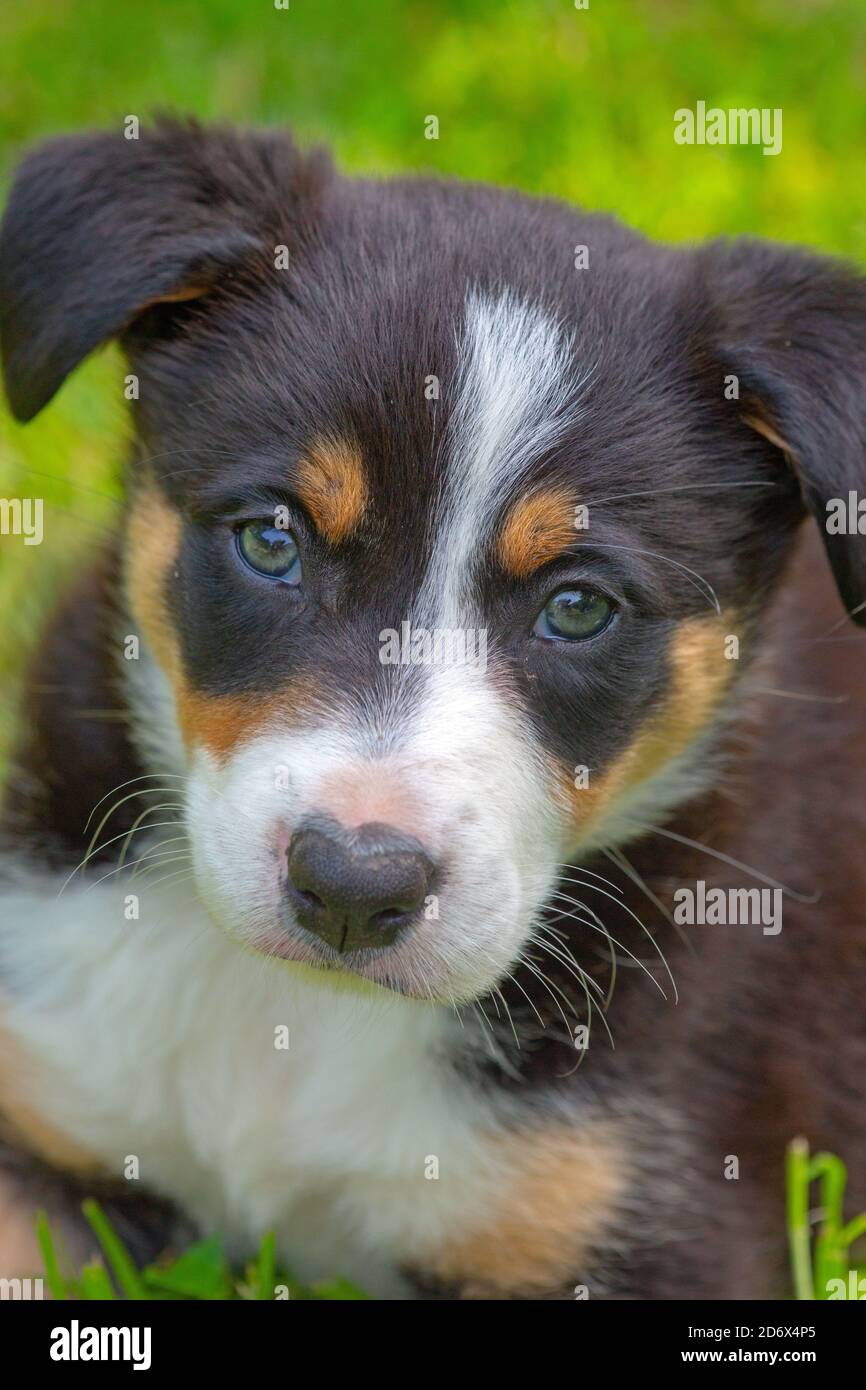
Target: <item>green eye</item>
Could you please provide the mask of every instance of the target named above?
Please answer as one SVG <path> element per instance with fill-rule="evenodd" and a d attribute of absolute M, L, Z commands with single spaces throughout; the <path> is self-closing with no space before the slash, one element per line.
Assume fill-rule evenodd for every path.
<path fill-rule="evenodd" d="M 554 640 L 569 641 L 581 641 L 596 636 L 608 626 L 614 615 L 614 605 L 603 594 L 591 589 L 565 589 L 552 597 L 539 615 L 533 630 L 535 635 Z"/>
<path fill-rule="evenodd" d="M 259 574 L 291 584 L 300 583 L 301 570 L 298 546 L 292 532 L 277 527 L 269 520 L 246 522 L 237 532 L 237 545 L 240 555 L 249 567 Z"/>

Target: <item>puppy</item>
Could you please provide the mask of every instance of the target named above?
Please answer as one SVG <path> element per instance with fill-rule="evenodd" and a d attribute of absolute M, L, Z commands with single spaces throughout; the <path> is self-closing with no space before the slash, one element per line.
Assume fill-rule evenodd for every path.
<path fill-rule="evenodd" d="M 119 338 L 135 430 L 122 520 L 45 629 L 26 680 L 21 735 L 6 785 L 0 899 L 0 1075 L 7 1268 L 29 1262 L 29 1214 L 40 1201 L 84 1248 L 76 1213 L 83 1192 L 104 1197 L 140 1259 L 195 1231 L 219 1234 L 239 1260 L 273 1229 L 281 1258 L 303 1280 L 343 1274 L 383 1298 L 762 1298 L 785 1294 L 784 1146 L 799 1134 L 849 1161 L 852 1202 L 863 1201 L 866 1101 L 865 641 L 854 622 L 866 614 L 866 541 L 856 521 L 866 456 L 866 286 L 855 271 L 817 255 L 747 240 L 678 248 L 653 245 L 609 218 L 508 192 L 428 178 L 346 179 L 283 132 L 245 134 L 164 120 L 131 141 L 118 132 L 56 139 L 25 159 L 12 190 L 0 240 L 0 333 L 9 406 L 19 421 L 34 418 L 92 349 Z"/>

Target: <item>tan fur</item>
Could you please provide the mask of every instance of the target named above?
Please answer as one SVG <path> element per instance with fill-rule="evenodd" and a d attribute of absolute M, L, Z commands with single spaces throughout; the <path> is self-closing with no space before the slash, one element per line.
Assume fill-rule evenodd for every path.
<path fill-rule="evenodd" d="M 498 558 L 504 569 L 517 578 L 525 578 L 543 565 L 554 559 L 575 541 L 574 516 L 574 503 L 562 489 L 548 489 L 523 496 L 511 509 L 500 532 L 497 547 Z"/>
<path fill-rule="evenodd" d="M 357 446 L 345 440 L 319 439 L 313 442 L 298 467 L 297 485 L 300 496 L 318 530 L 332 545 L 344 541 L 358 525 L 366 510 L 368 502 L 368 490 L 363 461 Z"/>
<path fill-rule="evenodd" d="M 180 678 L 180 658 L 177 638 L 166 601 L 166 593 L 172 572 L 177 562 L 182 530 L 181 518 L 153 480 L 142 481 L 135 493 L 129 515 L 125 553 L 126 561 L 125 583 L 129 605 L 155 657 L 176 688 Z"/>
<path fill-rule="evenodd" d="M 141 484 L 134 497 L 129 519 L 126 552 L 126 586 L 130 609 L 155 657 L 171 683 L 174 693 L 180 730 L 187 747 L 205 746 L 220 762 L 277 716 L 299 718 L 302 710 L 309 708 L 312 693 L 295 686 L 265 698 L 255 694 L 205 695 L 192 687 L 183 668 L 179 642 L 166 599 L 183 531 L 180 516 L 152 479 Z"/>
<path fill-rule="evenodd" d="M 69 1172 L 91 1174 L 100 1171 L 101 1166 L 94 1156 L 43 1117 L 34 1104 L 33 1097 L 39 1094 L 39 1066 L 0 1024 L 0 1124 L 4 1133 L 15 1145 L 26 1149 L 51 1165 Z"/>
<path fill-rule="evenodd" d="M 592 1250 L 600 1244 L 628 1180 L 628 1158 L 622 1137 L 615 1123 L 605 1122 L 574 1130 L 561 1126 L 527 1134 L 507 1135 L 497 1142 L 501 1166 L 497 1199 L 482 1228 L 470 1229 L 445 1248 L 433 1262 L 433 1274 L 447 1284 L 457 1286 L 463 1298 L 499 1298 L 560 1293 L 581 1282 Z"/>
<path fill-rule="evenodd" d="M 688 749 L 711 722 L 734 671 L 735 664 L 724 657 L 724 637 L 730 630 L 730 619 L 711 617 L 682 621 L 669 646 L 670 688 L 664 702 L 639 729 L 634 739 L 604 774 L 591 780 L 586 788 L 575 788 L 570 770 L 567 774 L 567 793 L 576 823 L 584 835 L 592 832 L 625 794 L 657 773 L 668 763 Z"/>
<path fill-rule="evenodd" d="M 770 421 L 759 414 L 743 414 L 742 419 L 748 426 L 768 440 L 773 445 L 784 453 L 790 461 L 793 456 L 793 451 L 790 446 L 777 431 Z"/>
<path fill-rule="evenodd" d="M 202 745 L 221 763 L 225 762 L 237 748 L 273 723 L 298 728 L 310 714 L 313 696 L 308 683 L 298 680 L 265 698 L 256 695 L 220 696 L 207 696 L 192 690 L 186 683 L 182 683 L 177 702 L 179 726 L 187 746 Z"/>

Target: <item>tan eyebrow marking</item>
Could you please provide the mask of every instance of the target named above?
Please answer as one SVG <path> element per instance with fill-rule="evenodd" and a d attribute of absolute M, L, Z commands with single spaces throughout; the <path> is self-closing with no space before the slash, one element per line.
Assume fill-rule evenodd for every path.
<path fill-rule="evenodd" d="M 368 484 L 360 449 L 350 441 L 327 438 L 315 439 L 299 463 L 297 478 L 298 491 L 318 530 L 331 543 L 338 544 L 351 534 L 365 513 L 368 502 Z"/>
<path fill-rule="evenodd" d="M 502 566 L 516 578 L 524 578 L 562 553 L 576 538 L 574 523 L 574 501 L 563 488 L 551 488 L 524 495 L 512 507 L 500 532 L 497 545 L 497 555 Z"/>

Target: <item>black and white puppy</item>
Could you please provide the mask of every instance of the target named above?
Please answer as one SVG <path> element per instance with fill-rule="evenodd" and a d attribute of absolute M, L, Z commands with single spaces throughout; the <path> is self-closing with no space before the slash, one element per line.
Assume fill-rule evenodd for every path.
<path fill-rule="evenodd" d="M 169 1242 L 176 1219 L 223 1236 L 240 1259 L 272 1228 L 283 1260 L 305 1279 L 343 1273 L 379 1296 L 548 1297 L 765 1297 L 784 1291 L 783 1154 L 799 1132 L 862 1166 L 866 1138 L 864 645 L 843 614 L 866 612 L 866 537 L 825 520 L 866 481 L 866 286 L 854 271 L 815 255 L 745 240 L 676 250 L 552 201 L 434 179 L 348 180 L 281 132 L 246 134 L 165 121 L 130 141 L 117 132 L 53 140 L 23 162 L 0 237 L 0 332 L 9 405 L 21 421 L 37 414 L 91 349 L 118 337 L 128 358 L 135 433 L 123 523 L 47 628 L 27 681 L 22 733 L 6 787 L 0 891 L 0 1071 L 7 1273 L 26 1261 L 31 1206 L 105 1188 L 148 1250 Z M 773 918 L 680 927 L 678 891 L 781 895 Z"/>

